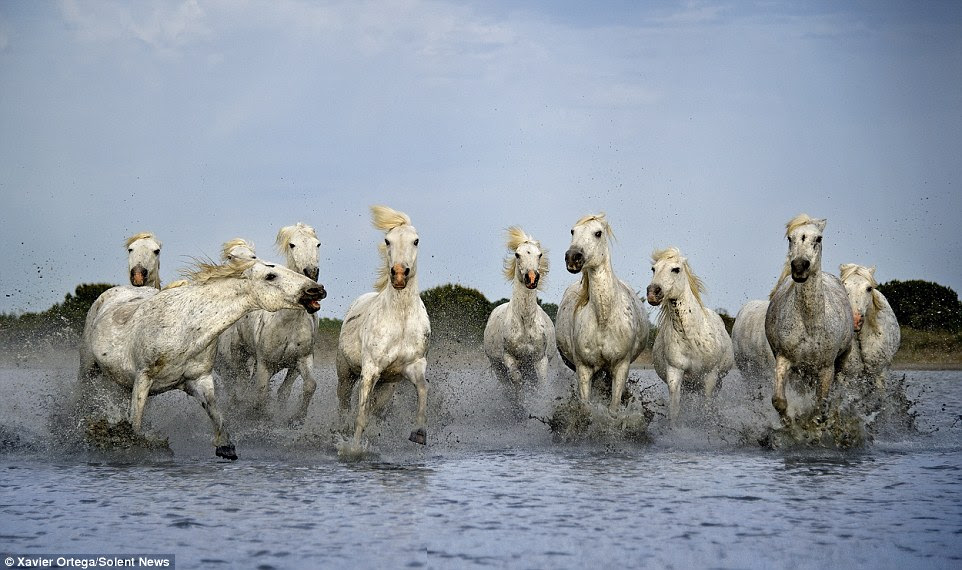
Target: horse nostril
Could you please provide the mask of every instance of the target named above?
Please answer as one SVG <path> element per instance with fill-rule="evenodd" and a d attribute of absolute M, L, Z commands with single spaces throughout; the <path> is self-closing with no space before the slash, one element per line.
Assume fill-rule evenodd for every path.
<path fill-rule="evenodd" d="M 409 276 L 410 270 L 410 268 L 405 268 L 404 270 L 404 274 L 405 276 Z"/>

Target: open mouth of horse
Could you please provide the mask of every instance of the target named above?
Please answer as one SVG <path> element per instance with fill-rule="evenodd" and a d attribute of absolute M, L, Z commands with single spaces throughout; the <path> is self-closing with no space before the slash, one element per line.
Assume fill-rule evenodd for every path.
<path fill-rule="evenodd" d="M 326 290 L 322 287 L 313 287 L 303 292 L 298 302 L 310 315 L 316 312 L 320 309 L 320 301 L 326 297 Z"/>
<path fill-rule="evenodd" d="M 148 275 L 147 269 L 140 265 L 138 265 L 131 269 L 130 274 L 130 281 L 132 285 L 137 287 L 144 286 L 146 283 Z"/>
<path fill-rule="evenodd" d="M 797 275 L 793 273 L 792 276 L 793 281 L 797 283 L 803 283 L 807 281 L 808 277 L 807 275 Z"/>
<path fill-rule="evenodd" d="M 537 288 L 540 278 L 540 274 L 534 271 L 530 271 L 525 274 L 524 284 L 527 289 L 532 290 Z"/>

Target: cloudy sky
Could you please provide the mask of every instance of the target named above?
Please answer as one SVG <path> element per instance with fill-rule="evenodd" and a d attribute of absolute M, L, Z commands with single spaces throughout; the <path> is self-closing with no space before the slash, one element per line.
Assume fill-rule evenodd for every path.
<path fill-rule="evenodd" d="M 453 282 L 478 288 L 491 300 L 511 294 L 500 273 L 504 227 L 519 224 L 549 247 L 554 268 L 542 297 L 554 303 L 574 277 L 563 270 L 570 226 L 583 214 L 606 211 L 616 234 L 613 256 L 616 273 L 640 290 L 649 283 L 651 250 L 673 244 L 681 248 L 709 288 L 708 304 L 735 313 L 745 301 L 766 295 L 785 260 L 784 223 L 800 211 L 828 219 L 823 268 L 834 271 L 843 261 L 877 265 L 879 280 L 923 278 L 962 291 L 962 2 L 631 1 L 601 2 L 556 1 L 522 2 L 219 0 L 125 2 L 120 1 L 0 2 L 0 313 L 44 310 L 83 282 L 126 282 L 125 237 L 150 230 L 163 240 L 161 277 L 171 282 L 194 256 L 217 257 L 220 242 L 239 236 L 253 240 L 263 258 L 280 259 L 271 249 L 277 228 L 300 220 L 315 227 L 322 242 L 321 281 L 330 291 L 320 316 L 341 317 L 351 300 L 372 286 L 381 234 L 370 226 L 368 206 L 383 203 L 409 213 L 421 235 L 420 288 Z"/>

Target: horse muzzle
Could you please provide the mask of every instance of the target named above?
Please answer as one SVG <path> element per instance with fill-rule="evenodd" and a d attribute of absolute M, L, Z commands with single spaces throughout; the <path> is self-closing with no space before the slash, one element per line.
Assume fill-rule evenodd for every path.
<path fill-rule="evenodd" d="M 804 283 L 808 278 L 810 273 L 811 265 L 810 260 L 798 258 L 791 261 L 790 265 L 791 269 L 791 278 L 797 283 Z"/>
<path fill-rule="evenodd" d="M 578 247 L 572 247 L 566 251 L 565 255 L 566 269 L 571 273 L 575 274 L 581 271 L 584 265 L 585 260 L 583 250 Z"/>
<path fill-rule="evenodd" d="M 315 287 L 310 287 L 304 290 L 298 302 L 310 314 L 317 312 L 320 308 L 320 300 L 321 300 L 327 297 L 326 291 L 322 285 L 319 285 Z"/>
<path fill-rule="evenodd" d="M 863 325 L 863 315 L 858 311 L 853 311 L 853 315 L 854 331 L 859 333 Z"/>
<path fill-rule="evenodd" d="M 390 268 L 390 279 L 392 287 L 397 290 L 402 290 L 406 287 L 408 278 L 410 274 L 410 267 L 404 267 L 400 264 L 396 264 Z"/>
<path fill-rule="evenodd" d="M 537 288 L 540 280 L 540 273 L 534 270 L 530 270 L 524 274 L 523 279 L 523 283 L 526 288 L 532 290 Z"/>
<path fill-rule="evenodd" d="M 303 274 L 312 280 L 317 281 L 319 276 L 319 268 L 316 266 L 311 266 L 303 269 Z"/>
<path fill-rule="evenodd" d="M 663 300 L 663 292 L 660 286 L 656 285 L 648 285 L 646 292 L 646 298 L 649 304 L 653 306 L 658 306 Z"/>
<path fill-rule="evenodd" d="M 148 277 L 148 270 L 138 263 L 137 265 L 130 269 L 130 282 L 132 286 L 139 287 L 146 285 Z"/>

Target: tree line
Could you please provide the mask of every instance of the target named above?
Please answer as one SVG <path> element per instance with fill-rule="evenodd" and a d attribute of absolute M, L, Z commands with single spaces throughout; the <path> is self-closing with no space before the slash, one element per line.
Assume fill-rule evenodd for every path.
<path fill-rule="evenodd" d="M 943 331 L 955 333 L 962 331 L 962 305 L 956 292 L 950 288 L 939 284 L 922 280 L 897 281 L 892 280 L 877 287 L 886 296 L 902 326 L 923 331 Z M 480 343 L 488 316 L 495 307 L 508 301 L 505 297 L 491 302 L 479 290 L 458 284 L 446 284 L 422 291 L 421 296 L 432 324 L 432 334 L 435 339 L 460 342 Z M 0 314 L 0 340 L 8 341 L 53 336 L 80 338 L 88 309 L 101 293 L 114 285 L 100 283 L 79 285 L 61 301 L 42 313 Z M 321 319 L 320 328 L 329 334 L 339 329 L 340 321 L 336 319 Z M 544 303 L 539 299 L 539 303 L 554 322 L 559 307 L 553 303 Z M 719 310 L 729 332 L 734 319 L 726 311 Z"/>

